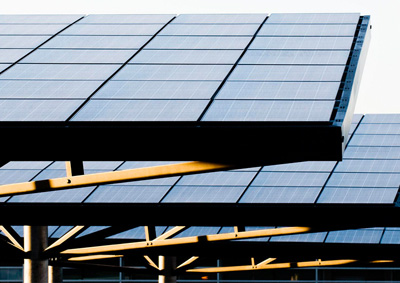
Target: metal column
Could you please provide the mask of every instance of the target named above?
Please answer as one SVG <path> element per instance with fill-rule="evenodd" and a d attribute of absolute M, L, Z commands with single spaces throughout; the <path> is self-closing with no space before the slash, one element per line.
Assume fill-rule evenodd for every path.
<path fill-rule="evenodd" d="M 48 283 L 48 258 L 42 258 L 42 253 L 47 246 L 47 242 L 48 238 L 47 231 L 48 231 L 47 226 L 24 226 L 24 247 L 25 255 L 23 271 L 23 275 L 24 283 Z"/>
<path fill-rule="evenodd" d="M 164 273 L 161 275 L 159 275 L 158 279 L 158 283 L 176 283 L 177 278 L 175 274 L 176 264 L 176 257 L 170 256 L 159 256 L 159 269 Z"/>

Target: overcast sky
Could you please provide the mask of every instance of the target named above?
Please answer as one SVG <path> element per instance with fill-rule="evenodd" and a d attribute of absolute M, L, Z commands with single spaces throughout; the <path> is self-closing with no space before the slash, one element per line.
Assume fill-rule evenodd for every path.
<path fill-rule="evenodd" d="M 400 113 L 400 74 L 398 66 L 400 66 L 400 22 L 399 18 L 400 0 L 336 0 L 332 1 L 318 0 L 201 0 L 194 1 L 186 0 L 140 0 L 136 1 L 122 0 L 2 0 L 0 14 L 49 14 L 53 13 L 64 14 L 133 13 L 165 13 L 172 14 L 195 13 L 269 13 L 292 12 L 358 12 L 364 15 L 371 15 L 372 31 L 372 37 L 359 93 L 356 109 L 356 113 Z"/>

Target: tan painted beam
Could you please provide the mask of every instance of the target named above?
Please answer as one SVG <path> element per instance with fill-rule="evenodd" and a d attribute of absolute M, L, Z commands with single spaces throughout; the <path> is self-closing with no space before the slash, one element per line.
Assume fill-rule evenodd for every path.
<path fill-rule="evenodd" d="M 244 239 L 262 237 L 284 235 L 302 233 L 308 232 L 312 229 L 308 227 L 284 227 L 286 228 L 266 229 L 233 233 L 214 234 L 201 237 L 195 236 L 160 240 L 136 242 L 119 244 L 107 245 L 90 247 L 70 249 L 60 252 L 63 254 L 91 254 L 113 252 L 128 250 L 170 246 L 176 245 L 193 244 L 200 242 L 208 242 L 225 241 L 239 239 Z"/>
<path fill-rule="evenodd" d="M 20 237 L 11 226 L 6 225 L 2 225 L 1 224 L 0 229 L 10 241 L 12 245 L 22 251 L 24 251 L 24 249 L 22 246 L 21 242 L 22 242 Z"/>
<path fill-rule="evenodd" d="M 243 271 L 258 270 L 273 269 L 294 268 L 309 267 L 326 266 L 330 266 L 343 265 L 353 263 L 357 261 L 353 259 L 343 259 L 341 260 L 332 260 L 322 261 L 320 260 L 316 261 L 294 262 L 279 263 L 258 265 L 248 265 L 236 266 L 222 267 L 202 268 L 189 269 L 185 271 L 187 272 L 210 273 L 228 272 Z"/>
<path fill-rule="evenodd" d="M 66 233 L 47 248 L 46 249 L 45 251 L 49 251 L 55 248 L 60 246 L 69 240 L 76 237 L 79 234 L 85 229 L 88 227 L 86 226 L 75 226 Z"/>
<path fill-rule="evenodd" d="M 192 161 L 193 162 L 188 162 L 173 164 L 149 167 L 91 174 L 72 176 L 36 181 L 4 185 L 0 186 L 0 196 L 3 196 L 19 194 L 24 194 L 73 188 L 91 186 L 106 184 L 118 183 L 132 181 L 158 178 L 208 172 L 238 168 L 242 167 L 228 164 L 224 164 L 208 162 Z"/>

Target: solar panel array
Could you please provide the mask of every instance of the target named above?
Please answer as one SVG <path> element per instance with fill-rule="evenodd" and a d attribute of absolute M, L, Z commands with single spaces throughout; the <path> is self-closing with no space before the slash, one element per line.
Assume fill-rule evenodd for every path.
<path fill-rule="evenodd" d="M 345 14 L 255 14 L 116 15 L 30 15 L 0 16 L 0 121 L 276 121 L 330 121 L 331 116 L 351 49 L 360 15 L 351 13 Z"/>
<path fill-rule="evenodd" d="M 358 114 L 354 118 L 351 131 L 352 136 L 345 151 L 344 158 L 342 162 L 306 162 L 249 168 L 245 169 L 198 174 L 124 183 L 77 189 L 14 196 L 1 198 L 2 202 L 45 202 L 98 203 L 209 203 L 268 204 L 277 203 L 288 204 L 292 203 L 313 204 L 391 204 L 396 203 L 400 184 L 400 116 L 395 114 L 389 115 L 369 114 L 364 116 Z M 42 180 L 66 176 L 64 162 L 11 162 L 0 168 L 0 179 L 2 184 Z M 85 174 L 108 171 L 129 169 L 167 164 L 171 162 L 120 162 L 84 162 Z"/>

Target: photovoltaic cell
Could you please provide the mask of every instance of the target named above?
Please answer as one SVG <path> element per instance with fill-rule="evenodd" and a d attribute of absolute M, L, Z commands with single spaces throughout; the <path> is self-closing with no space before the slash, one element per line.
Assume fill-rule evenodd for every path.
<path fill-rule="evenodd" d="M 211 203 L 235 203 L 239 198 L 245 188 L 241 186 L 178 186 L 178 185 L 173 187 L 173 188 L 162 201 L 164 203 Z"/>
<path fill-rule="evenodd" d="M 21 79 L 44 80 L 105 80 L 115 72 L 119 67 L 119 65 L 93 64 L 16 64 L 1 75 L 0 79 Z"/>
<path fill-rule="evenodd" d="M 400 135 L 400 123 L 398 124 L 371 124 L 361 123 L 358 128 L 357 130 L 357 134 L 366 134 L 379 135 L 377 134 L 388 135 L 392 134 L 396 135 Z"/>
<path fill-rule="evenodd" d="M 306 65 L 310 64 L 313 65 L 346 64 L 349 55 L 349 51 L 333 50 L 286 50 L 248 50 L 244 55 L 238 64 L 258 64 L 281 65 Z"/>
<path fill-rule="evenodd" d="M 357 25 L 355 24 L 303 24 L 299 25 L 293 24 L 268 24 L 268 20 L 262 27 L 256 36 L 321 36 L 331 36 L 335 37 L 340 36 L 349 36 L 353 37 L 355 33 Z"/>
<path fill-rule="evenodd" d="M 62 36 L 60 35 L 53 38 L 42 46 L 41 48 L 50 48 L 73 49 L 138 49 L 142 47 L 152 36 L 95 36 L 91 35 L 85 36 L 86 35 L 72 36 Z"/>
<path fill-rule="evenodd" d="M 400 135 L 358 135 L 357 132 L 356 133 L 352 138 L 349 144 L 351 146 L 386 146 L 391 147 L 396 146 L 400 146 Z"/>
<path fill-rule="evenodd" d="M 17 98 L 56 99 L 85 99 L 89 96 L 101 85 L 102 81 L 62 81 L 28 80 L 2 80 L 0 86 L 0 98 L 8 98 L 13 99 Z"/>
<path fill-rule="evenodd" d="M 360 147 L 348 146 L 345 151 L 344 154 L 344 158 L 349 159 L 400 159 L 400 147 L 363 147 L 365 146 Z"/>
<path fill-rule="evenodd" d="M 339 187 L 353 187 L 376 188 L 391 187 L 398 188 L 400 183 L 400 173 L 340 173 L 333 173 L 328 182 L 326 186 Z"/>
<path fill-rule="evenodd" d="M 0 170 L 0 185 L 12 184 L 14 183 L 27 182 L 29 181 L 36 175 L 41 171 L 37 169 L 27 169 L 23 170 L 17 169 L 6 169 L 8 170 L 3 169 L 5 170 Z"/>
<path fill-rule="evenodd" d="M 308 233 L 291 235 L 275 236 L 271 237 L 270 242 L 305 242 L 320 243 L 324 242 L 327 232 L 320 232 L 316 233 Z"/>
<path fill-rule="evenodd" d="M 143 186 L 127 185 L 115 185 L 105 186 L 107 185 L 98 187 L 96 190 L 85 202 L 88 203 L 158 203 L 170 188 L 170 186 L 149 186 L 141 185 Z"/>
<path fill-rule="evenodd" d="M 207 103 L 207 100 L 91 100 L 74 116 L 73 121 L 196 121 L 203 110 Z"/>
<path fill-rule="evenodd" d="M 173 20 L 172 24 L 255 24 L 260 23 L 266 18 L 267 14 L 183 14 L 178 16 Z"/>
<path fill-rule="evenodd" d="M 32 50 L 28 49 L 0 49 L 0 63 L 9 63 L 11 64 L 17 61 L 27 54 Z"/>
<path fill-rule="evenodd" d="M 290 187 L 272 187 L 250 186 L 246 191 L 242 197 L 239 202 L 242 203 L 314 203 L 322 187 L 298 187 L 294 186 Z"/>
<path fill-rule="evenodd" d="M 383 228 L 371 228 L 367 229 L 356 229 L 352 230 L 334 231 L 329 232 L 326 239 L 326 243 L 373 243 L 377 244 L 380 240 L 383 233 Z"/>
<path fill-rule="evenodd" d="M 359 20 L 360 14 L 358 13 L 272 13 L 268 18 L 266 23 L 269 24 L 273 23 L 275 24 L 279 23 L 284 24 L 357 24 Z"/>
<path fill-rule="evenodd" d="M 4 70 L 12 64 L 0 64 L 0 72 Z"/>
<path fill-rule="evenodd" d="M 382 204 L 387 203 L 393 204 L 398 192 L 398 188 L 386 188 L 364 187 L 361 188 L 357 187 L 325 187 L 320 196 L 317 203 L 333 203 L 338 204 L 365 203 L 371 203 L 369 204 L 378 203 Z"/>
<path fill-rule="evenodd" d="M 0 121 L 65 121 L 79 106 L 84 101 L 80 100 L 22 100 L 0 100 Z"/>
<path fill-rule="evenodd" d="M 0 35 L 53 35 L 65 28 L 68 25 L 62 24 L 45 24 L 47 25 L 39 24 L 16 24 L 12 25 L 0 25 Z"/>
<path fill-rule="evenodd" d="M 203 173 L 204 174 L 187 175 L 181 178 L 177 184 L 183 186 L 247 186 L 253 178 L 257 172 L 235 171 L 221 171 L 223 172 Z"/>
<path fill-rule="evenodd" d="M 253 81 L 249 82 L 243 81 L 227 81 L 218 93 L 215 99 L 286 99 L 290 99 L 329 100 L 334 100 L 336 97 L 340 86 L 340 82 L 261 82 Z"/>
<path fill-rule="evenodd" d="M 128 25 L 124 24 L 98 24 L 94 25 L 84 24 L 74 24 L 60 34 L 61 35 L 114 35 L 146 35 L 151 36 L 160 30 L 163 26 L 162 24 L 145 24 L 147 25 L 132 24 Z"/>
<path fill-rule="evenodd" d="M 49 36 L 1 36 L 0 39 L 0 48 L 35 48 L 41 44 L 49 38 L 51 37 Z"/>
<path fill-rule="evenodd" d="M 262 169 L 262 171 L 267 172 L 275 172 L 279 171 L 284 172 L 290 172 L 288 171 L 295 172 L 331 172 L 337 162 L 335 161 L 310 161 L 306 162 L 300 162 L 284 164 L 265 166 Z"/>
<path fill-rule="evenodd" d="M 372 124 L 379 123 L 391 123 L 389 124 L 396 123 L 400 123 L 400 114 L 368 114 L 367 116 L 366 114 L 362 122 L 366 124 L 369 123 L 374 123 Z"/>
<path fill-rule="evenodd" d="M 394 228 L 387 228 L 384 232 L 381 240 L 381 244 L 400 244 L 400 232 L 398 229 Z"/>
<path fill-rule="evenodd" d="M 51 162 L 45 161 L 11 161 L 6 164 L 2 166 L 0 170 L 11 169 L 21 170 L 34 169 L 43 169 L 49 165 L 51 164 Z"/>
<path fill-rule="evenodd" d="M 341 81 L 345 66 L 307 66 L 295 65 L 291 66 L 287 65 L 279 66 L 281 65 L 238 65 L 227 80 L 232 81 L 236 80 L 240 81 L 244 80 L 245 81 Z"/>
<path fill-rule="evenodd" d="M 8 202 L 13 203 L 70 203 L 81 203 L 92 191 L 95 187 L 87 187 L 83 188 L 79 188 L 57 191 L 44 192 L 32 194 L 24 195 L 13 196 Z"/>
<path fill-rule="evenodd" d="M 156 36 L 146 46 L 143 50 L 154 49 L 220 49 L 218 50 L 226 49 L 238 49 L 243 50 L 247 45 L 250 41 L 252 37 L 241 36 L 236 37 L 218 36 Z"/>
<path fill-rule="evenodd" d="M 242 52 L 241 50 L 143 50 L 137 54 L 129 63 L 148 64 L 235 64 Z"/>
<path fill-rule="evenodd" d="M 261 36 L 256 36 L 249 48 L 250 50 L 254 49 L 267 50 L 306 50 L 350 50 L 353 40 L 353 36 L 343 37 L 291 37 L 287 36 L 277 37 L 269 36 L 271 37 Z"/>
<path fill-rule="evenodd" d="M 28 14 L 24 15 L 20 14 L 10 15 L 6 15 L 2 14 L 4 15 L 0 15 L 0 24 L 67 24 L 72 23 L 81 18 L 84 15 L 61 14 L 54 15 L 50 14 Z"/>
<path fill-rule="evenodd" d="M 138 65 L 127 65 L 114 76 L 112 80 L 202 80 L 223 80 L 232 67 L 229 65 Z"/>
<path fill-rule="evenodd" d="M 322 187 L 325 183 L 330 173 L 324 172 L 319 173 L 301 172 L 260 172 L 254 180 L 250 186 L 283 186 L 281 187 L 292 186 L 296 187 L 305 186 L 315 186 Z"/>
<path fill-rule="evenodd" d="M 288 101 L 250 100 L 215 100 L 204 116 L 202 120 L 207 121 L 329 121 L 332 109 L 334 105 L 334 101 Z"/>
<path fill-rule="evenodd" d="M 133 50 L 75 50 L 53 49 L 37 49 L 18 63 L 37 63 L 44 64 L 42 63 L 63 64 L 123 64 L 137 51 Z"/>
<path fill-rule="evenodd" d="M 212 81 L 110 81 L 100 89 L 93 97 L 93 99 L 210 99 L 220 84 L 220 82 Z"/>
<path fill-rule="evenodd" d="M 232 36 L 253 36 L 257 30 L 259 26 L 258 24 L 224 24 L 226 25 L 218 24 L 210 24 L 206 25 L 202 24 L 188 24 L 184 25 L 172 24 L 168 24 L 158 35 L 176 35 L 209 36 L 219 36 L 223 35 Z"/>
<path fill-rule="evenodd" d="M 400 160 L 345 160 L 337 164 L 339 165 L 335 168 L 335 172 L 364 172 L 366 173 L 371 172 L 379 172 L 400 173 Z"/>
<path fill-rule="evenodd" d="M 166 23 L 172 19 L 176 15 L 170 14 L 91 14 L 79 21 L 79 24 L 147 24 Z"/>

